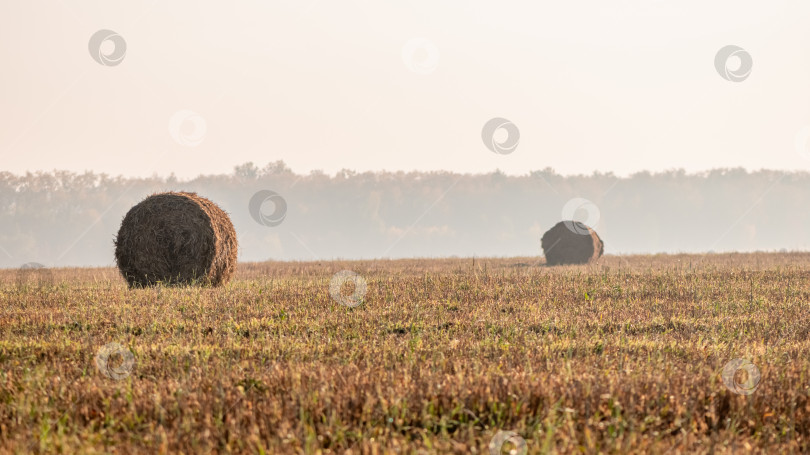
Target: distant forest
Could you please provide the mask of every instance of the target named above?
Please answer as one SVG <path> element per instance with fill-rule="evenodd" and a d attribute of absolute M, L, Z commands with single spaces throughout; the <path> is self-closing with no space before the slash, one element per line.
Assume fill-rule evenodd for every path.
<path fill-rule="evenodd" d="M 0 172 L 0 267 L 17 267 L 30 261 L 51 266 L 97 266 L 113 264 L 113 241 L 121 220 L 129 208 L 153 192 L 172 190 L 193 191 L 216 202 L 230 214 L 240 239 L 240 261 L 466 256 L 541 256 L 540 236 L 562 218 L 564 209 L 575 219 L 593 224 L 605 242 L 605 254 L 810 249 L 810 173 L 724 169 L 692 174 L 677 170 L 660 173 L 641 172 L 622 179 L 610 174 L 562 176 L 549 169 L 511 177 L 498 171 L 487 174 L 455 174 L 451 172 L 394 172 L 358 173 L 346 170 L 330 175 L 315 171 L 306 175 L 296 174 L 281 161 L 259 167 L 250 162 L 236 167 L 230 175 L 201 176 L 185 182 L 173 177 L 127 178 L 91 173 L 41 172 L 18 175 Z M 265 189 L 277 193 L 286 204 L 286 213 L 281 204 L 271 223 L 259 223 L 249 209 L 254 194 Z M 264 204 L 262 214 L 274 212 L 273 203 Z"/>

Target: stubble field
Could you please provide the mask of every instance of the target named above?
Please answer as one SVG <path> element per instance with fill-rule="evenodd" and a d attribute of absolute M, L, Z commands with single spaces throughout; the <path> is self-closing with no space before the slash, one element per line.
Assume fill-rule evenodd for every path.
<path fill-rule="evenodd" d="M 810 317 L 810 253 L 603 257 L 597 265 L 545 268 L 536 258 L 419 260 L 240 264 L 237 278 L 224 288 L 161 288 L 128 290 L 114 268 L 0 271 L 0 453 L 368 453 L 488 453 L 507 436 L 512 436 L 500 449 L 529 453 L 683 453 L 806 452 L 810 450 Z M 341 270 L 352 270 L 366 281 L 366 294 L 355 308 L 330 297 L 330 280 Z M 723 367 L 735 359 L 747 359 L 755 368 L 741 369 L 724 384 Z M 353 285 L 346 283 L 341 292 L 351 294 Z"/>

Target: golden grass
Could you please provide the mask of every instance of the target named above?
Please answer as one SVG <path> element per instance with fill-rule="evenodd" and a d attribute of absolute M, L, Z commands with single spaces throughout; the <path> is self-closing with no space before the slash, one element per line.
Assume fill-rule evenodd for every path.
<path fill-rule="evenodd" d="M 603 257 L 597 265 L 553 268 L 539 267 L 535 258 L 418 260 L 240 264 L 236 279 L 224 288 L 161 288 L 129 290 L 114 269 L 54 269 L 52 285 L 18 281 L 14 270 L 0 272 L 0 452 L 123 453 L 489 453 L 488 444 L 497 430 L 514 431 L 526 440 L 529 453 L 706 453 L 810 451 L 810 356 L 808 306 L 810 299 L 810 254 L 757 254 Z M 763 373 L 758 388 L 750 397 L 731 393 L 719 375 L 725 363 L 735 358 L 749 358 Z M 331 275 L 348 268 L 366 278 L 369 288 L 362 305 L 352 309 L 338 304 L 328 295 Z M 134 353 L 134 367 L 126 379 L 114 380 L 98 371 L 94 358 L 99 348 L 115 341 Z"/>

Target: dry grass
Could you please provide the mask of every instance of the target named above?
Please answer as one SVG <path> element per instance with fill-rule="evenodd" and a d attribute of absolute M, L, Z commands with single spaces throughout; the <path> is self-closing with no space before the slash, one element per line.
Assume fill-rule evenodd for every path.
<path fill-rule="evenodd" d="M 161 288 L 129 290 L 114 269 L 54 269 L 55 286 L 17 286 L 15 271 L 4 271 L 0 312 L 0 452 L 125 453 L 488 453 L 487 444 L 498 429 L 515 431 L 527 440 L 528 453 L 798 452 L 810 450 L 810 353 L 807 303 L 810 296 L 810 254 L 603 257 L 598 265 L 554 268 L 538 267 L 534 258 L 472 259 L 240 264 L 236 279 L 224 288 Z M 750 397 L 731 393 L 719 377 L 724 363 L 740 357 L 750 358 L 763 374 L 758 388 Z M 352 269 L 368 280 L 364 304 L 352 309 L 336 304 L 329 296 L 330 277 L 342 269 Z M 120 381 L 100 374 L 93 359 L 100 346 L 120 342 L 135 354 L 133 373 Z"/>

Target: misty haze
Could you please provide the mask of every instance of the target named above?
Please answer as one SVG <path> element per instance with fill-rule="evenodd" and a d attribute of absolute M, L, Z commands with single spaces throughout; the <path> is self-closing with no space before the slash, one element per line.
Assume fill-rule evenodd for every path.
<path fill-rule="evenodd" d="M 32 261 L 51 266 L 112 266 L 113 237 L 127 209 L 152 193 L 169 190 L 197 192 L 215 200 L 231 216 L 238 235 L 241 261 L 359 259 L 426 257 L 541 256 L 540 237 L 569 210 L 572 218 L 594 226 L 604 240 L 606 254 L 780 251 L 807 250 L 810 245 L 810 231 L 800 227 L 810 224 L 810 173 L 800 172 L 718 170 L 696 174 L 674 171 L 653 174 L 641 172 L 622 179 L 607 173 L 584 176 L 561 176 L 550 170 L 533 171 L 521 176 L 509 176 L 499 172 L 475 175 L 446 172 L 395 172 L 359 173 L 346 170 L 330 176 L 319 172 L 297 174 L 278 161 L 259 167 L 251 163 L 238 166 L 231 172 L 182 181 L 172 178 L 113 178 L 102 174 L 49 172 L 22 175 L 0 174 L 0 200 L 3 204 L 0 266 L 13 267 Z M 264 224 L 250 215 L 251 196 L 264 189 L 280 195 L 287 205 L 278 211 L 279 224 Z M 277 210 L 271 201 L 260 208 L 268 216 Z"/>
<path fill-rule="evenodd" d="M 33 1 L 0 2 L 0 447 L 0 454 L 225 454 L 456 455 L 810 453 L 810 56 L 810 1 L 593 0 L 297 1 Z"/>

